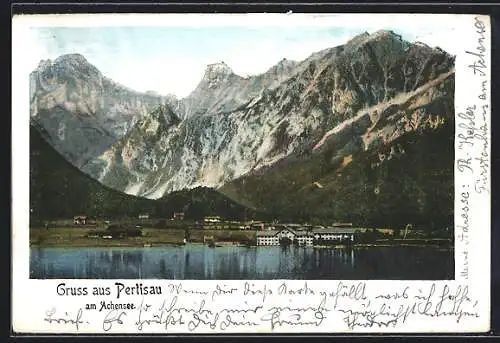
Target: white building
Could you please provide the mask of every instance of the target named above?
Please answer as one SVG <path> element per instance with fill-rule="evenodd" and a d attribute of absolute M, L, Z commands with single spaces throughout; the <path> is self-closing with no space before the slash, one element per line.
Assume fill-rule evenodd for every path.
<path fill-rule="evenodd" d="M 257 232 L 257 245 L 260 246 L 279 245 L 279 239 L 277 235 L 278 231 L 274 230 L 271 230 L 267 231 L 261 231 Z"/>
<path fill-rule="evenodd" d="M 279 230 L 278 231 L 276 235 L 278 238 L 278 240 L 280 240 L 284 238 L 291 239 L 289 240 L 293 241 L 296 235 L 296 231 L 292 229 L 288 228 L 283 228 Z"/>
<path fill-rule="evenodd" d="M 278 230 L 261 231 L 257 232 L 257 245 L 260 246 L 279 245 L 281 241 L 285 238 L 289 239 L 292 244 L 296 244 L 306 246 L 312 245 L 316 242 L 321 243 L 333 243 L 337 242 L 339 243 L 354 242 L 355 238 L 355 234 L 358 229 L 351 227 L 343 228 L 339 227 L 321 228 L 316 228 L 308 230 L 298 229 L 295 225 L 293 229 L 286 226 Z"/>
<path fill-rule="evenodd" d="M 305 231 L 301 231 L 296 233 L 298 234 L 295 236 L 295 240 L 297 241 L 298 245 L 313 245 L 314 239 L 314 237 L 312 233 Z"/>

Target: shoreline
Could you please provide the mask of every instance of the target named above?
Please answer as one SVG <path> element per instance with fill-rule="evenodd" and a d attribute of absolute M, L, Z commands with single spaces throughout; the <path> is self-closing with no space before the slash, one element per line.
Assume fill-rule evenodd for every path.
<path fill-rule="evenodd" d="M 74 243 L 66 244 L 67 242 L 63 243 L 49 244 L 30 244 L 29 248 L 58 248 L 67 249 L 90 248 L 141 248 L 146 249 L 150 248 L 173 247 L 198 246 L 207 246 L 209 245 L 199 242 L 190 242 L 186 244 L 178 243 L 158 242 L 154 244 L 150 244 L 146 243 L 142 244 L 136 244 L 129 242 L 117 242 L 113 244 L 104 244 Z M 453 245 L 415 243 L 399 244 L 376 244 L 364 244 L 343 245 L 321 246 L 291 246 L 288 248 L 301 248 L 324 249 L 359 249 L 380 248 L 403 247 L 438 248 L 449 250 L 455 250 Z M 271 246 L 258 246 L 254 245 L 248 246 L 247 245 L 227 245 L 211 247 L 212 249 L 232 247 L 233 248 L 259 248 L 280 247 L 279 245 Z"/>
<path fill-rule="evenodd" d="M 174 229 L 166 229 L 144 228 L 142 236 L 114 237 L 91 237 L 92 230 L 88 228 L 52 228 L 48 229 L 38 228 L 30 228 L 29 248 L 36 248 L 54 247 L 69 248 L 137 248 L 162 247 L 177 247 L 185 245 L 184 241 L 186 234 L 184 230 Z M 382 247 L 432 247 L 448 249 L 454 249 L 453 239 L 447 238 L 430 237 L 392 238 L 388 237 L 368 241 L 364 240 L 350 244 L 319 244 L 307 246 L 292 245 L 289 247 L 323 249 L 340 249 Z M 188 245 L 209 245 L 206 243 L 213 242 L 211 248 L 230 247 L 257 247 L 264 248 L 270 246 L 262 245 L 256 245 L 255 232 L 227 230 L 192 230 L 188 236 Z"/>

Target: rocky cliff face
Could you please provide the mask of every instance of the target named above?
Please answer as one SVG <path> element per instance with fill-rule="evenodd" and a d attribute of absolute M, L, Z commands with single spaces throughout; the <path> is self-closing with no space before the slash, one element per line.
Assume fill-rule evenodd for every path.
<path fill-rule="evenodd" d="M 394 156 L 397 150 L 390 145 L 404 134 L 436 129 L 453 121 L 454 58 L 438 48 L 432 48 L 420 43 L 410 44 L 391 31 L 382 31 L 372 34 L 361 34 L 344 45 L 321 51 L 300 62 L 283 60 L 264 74 L 245 78 L 238 76 L 224 63 L 209 65 L 199 86 L 173 110 L 171 105 L 165 110 L 169 119 L 174 111 L 180 120 L 167 120 L 165 125 L 155 124 L 155 111 L 146 121 L 135 124 L 134 128 L 108 150 L 84 166 L 85 171 L 105 184 L 131 194 L 157 198 L 171 191 L 199 186 L 219 187 L 236 197 L 229 186 L 234 180 L 248 176 L 262 174 L 292 160 L 300 161 L 319 151 L 333 163 L 348 163 L 360 153 L 377 151 L 381 147 L 388 147 L 390 156 Z"/>
<path fill-rule="evenodd" d="M 391 225 L 398 227 L 411 223 L 427 228 L 442 228 L 453 225 L 453 209 L 454 179 L 453 175 L 454 153 L 454 68 L 411 91 L 359 111 L 357 115 L 342 122 L 326 132 L 311 149 L 301 153 L 295 152 L 272 165 L 246 174 L 223 185 L 219 191 L 252 208 L 258 208 L 290 220 L 310 221 L 333 218 L 369 225 Z"/>
<path fill-rule="evenodd" d="M 300 147 L 276 163 L 244 175 L 223 185 L 218 190 L 244 204 L 290 219 L 312 221 L 320 219 L 335 218 L 370 225 L 386 225 L 403 226 L 410 222 L 426 228 L 440 228 L 453 225 L 454 101 L 454 58 L 438 48 L 433 49 L 423 44 L 408 44 L 391 32 L 379 32 L 372 35 L 361 35 L 339 49 L 335 62 L 327 65 L 323 72 L 326 78 L 317 78 L 318 86 L 312 88 L 317 97 L 303 99 L 302 103 L 307 108 L 317 103 L 332 111 L 321 122 L 313 133 L 306 137 Z"/>
<path fill-rule="evenodd" d="M 211 64 L 207 66 L 202 79 L 195 89 L 191 94 L 181 101 L 184 104 L 179 115 L 183 118 L 198 116 L 217 115 L 217 113 L 231 112 L 247 104 L 253 98 L 258 95 L 265 89 L 272 89 L 288 78 L 295 72 L 296 62 L 284 59 L 264 73 L 256 76 L 251 76 L 245 78 L 235 74 L 229 66 L 222 61 L 218 63 Z"/>
<path fill-rule="evenodd" d="M 82 166 L 87 160 L 99 156 L 114 143 L 116 139 L 124 135 L 138 120 L 149 112 L 156 105 L 162 103 L 167 100 L 160 95 L 139 93 L 120 85 L 105 77 L 80 54 L 69 54 L 60 57 L 53 61 L 49 60 L 41 61 L 37 69 L 30 74 L 30 102 L 31 120 L 38 126 L 43 128 L 52 145 L 71 162 L 78 167 Z M 170 98 L 171 103 L 175 104 L 175 99 Z"/>
<path fill-rule="evenodd" d="M 237 148 L 240 143 L 251 144 L 254 150 L 259 145 L 259 141 L 253 141 L 256 135 L 261 135 L 270 128 L 259 128 L 259 124 L 253 119 L 250 128 L 241 127 L 241 133 L 238 132 L 239 123 L 245 123 L 245 108 L 260 95 L 275 88 L 297 71 L 294 66 L 298 63 L 284 59 L 263 74 L 246 78 L 236 75 L 224 62 L 208 65 L 200 83 L 190 95 L 176 104 L 172 100 L 164 109 L 176 113 L 177 118 L 184 118 L 181 122 L 160 132 L 146 149 L 142 143 L 138 143 L 137 137 L 149 137 L 145 125 L 139 123 L 122 139 L 99 157 L 90 161 L 82 167 L 84 171 L 109 186 L 133 194 L 155 198 L 160 197 L 168 191 L 200 186 L 217 186 L 223 178 L 237 176 L 251 168 L 251 155 L 243 148 Z M 225 149 L 226 155 L 235 154 L 223 158 L 233 158 L 233 165 L 226 169 L 219 170 L 219 153 Z M 129 154 L 134 156 L 134 168 L 127 162 Z M 242 133 L 242 137 L 233 137 Z M 232 146 L 227 151 L 228 143 Z"/>

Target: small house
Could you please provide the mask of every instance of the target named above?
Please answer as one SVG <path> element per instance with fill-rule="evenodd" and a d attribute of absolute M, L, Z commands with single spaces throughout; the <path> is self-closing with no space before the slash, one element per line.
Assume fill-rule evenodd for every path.
<path fill-rule="evenodd" d="M 86 225 L 87 223 L 88 217 L 85 215 L 76 215 L 78 216 L 74 216 L 74 224 L 77 225 Z"/>
<path fill-rule="evenodd" d="M 184 220 L 185 216 L 185 213 L 183 212 L 174 212 L 173 216 L 173 220 Z"/>
<path fill-rule="evenodd" d="M 208 216 L 204 217 L 204 222 L 207 223 L 219 223 L 221 221 L 221 217 L 219 216 Z"/>

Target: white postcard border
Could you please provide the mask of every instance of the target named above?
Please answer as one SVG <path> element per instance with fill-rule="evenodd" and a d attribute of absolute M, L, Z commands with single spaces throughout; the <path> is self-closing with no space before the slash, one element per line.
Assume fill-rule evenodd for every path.
<path fill-rule="evenodd" d="M 455 281 L 308 281 L 286 280 L 258 281 L 79 280 L 29 280 L 29 129 L 29 72 L 23 63 L 30 49 L 24 40 L 31 26 L 75 26 L 117 25 L 130 24 L 165 25 L 162 15 L 92 15 L 24 16 L 13 19 L 12 167 L 12 243 L 12 323 L 14 332 L 39 333 L 215 333 L 350 333 L 373 332 L 407 333 L 442 332 L 487 332 L 490 327 L 490 168 L 490 48 L 490 25 L 488 16 L 460 15 L 343 15 L 337 14 L 335 20 L 381 20 L 440 20 L 453 22 L 458 33 L 455 37 L 462 48 L 456 59 L 455 107 L 456 117 L 455 152 Z M 253 15 L 222 15 L 215 20 L 207 15 L 191 15 L 199 25 L 241 25 L 247 17 L 249 26 L 269 23 L 276 25 L 327 25 L 330 18 L 326 15 L 309 16 L 300 14 L 286 15 L 257 14 Z M 117 320 L 118 312 L 78 310 L 91 302 L 100 305 L 100 301 L 123 303 L 143 304 L 142 310 L 131 310 Z M 62 283 L 69 287 L 87 287 L 90 293 L 93 287 L 110 287 L 110 296 L 65 296 L 57 294 L 57 286 Z M 115 282 L 134 287 L 136 283 L 162 287 L 163 295 L 128 296 L 122 292 L 120 298 L 116 298 L 119 286 Z M 292 316 L 298 313 L 292 309 L 303 308 L 302 314 L 311 324 L 290 325 L 271 319 L 277 307 Z M 247 309 L 245 320 L 238 316 L 239 323 L 257 321 L 259 325 L 236 325 L 226 318 L 230 309 Z M 186 315 L 182 326 L 179 322 L 178 313 L 195 308 L 208 316 L 206 322 Z M 162 311 L 164 323 L 152 325 L 147 319 Z M 45 320 L 51 311 L 56 311 L 63 319 L 56 323 Z M 169 25 L 184 25 L 180 15 L 170 17 Z M 349 323 L 359 318 L 359 327 Z M 475 65 L 483 60 L 486 67 Z M 220 317 L 213 323 L 215 314 Z M 477 97 L 484 93 L 486 98 Z"/>

